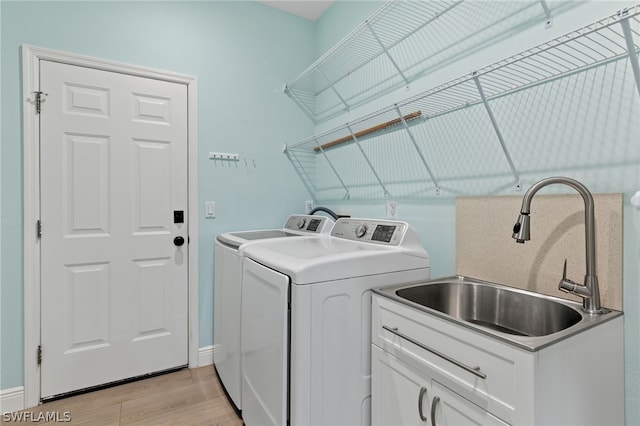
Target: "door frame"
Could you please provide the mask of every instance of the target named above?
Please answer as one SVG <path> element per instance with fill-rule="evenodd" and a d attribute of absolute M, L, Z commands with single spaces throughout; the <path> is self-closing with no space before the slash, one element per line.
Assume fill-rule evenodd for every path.
<path fill-rule="evenodd" d="M 149 68 L 39 47 L 25 44 L 22 49 L 23 137 L 23 240 L 24 326 L 24 408 L 37 406 L 40 401 L 40 368 L 37 354 L 41 339 L 41 266 L 40 243 L 37 233 L 37 222 L 40 218 L 40 147 L 39 118 L 35 112 L 35 93 L 39 88 L 39 60 L 46 60 L 101 70 L 183 84 L 187 87 L 188 188 L 189 230 L 188 298 L 188 359 L 190 368 L 198 367 L 198 216 L 197 145 L 197 78 L 193 76 Z M 46 95 L 42 99 L 43 107 L 46 107 Z"/>

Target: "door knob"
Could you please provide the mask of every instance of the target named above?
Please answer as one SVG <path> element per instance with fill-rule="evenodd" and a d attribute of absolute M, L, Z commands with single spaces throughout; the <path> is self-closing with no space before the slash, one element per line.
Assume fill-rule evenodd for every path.
<path fill-rule="evenodd" d="M 173 241 L 175 245 L 179 247 L 183 245 L 185 241 L 183 237 L 181 236 L 176 236 Z"/>

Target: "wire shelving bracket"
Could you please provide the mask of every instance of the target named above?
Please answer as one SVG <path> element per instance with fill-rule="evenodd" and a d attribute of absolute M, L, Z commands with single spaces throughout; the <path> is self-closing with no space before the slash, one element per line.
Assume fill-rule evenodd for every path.
<path fill-rule="evenodd" d="M 493 127 L 510 170 L 515 180 L 517 190 L 521 190 L 520 178 L 510 154 L 493 112 L 486 97 L 479 79 L 475 73 L 473 75 L 473 79 L 475 83 L 482 102 L 487 112 L 489 118 Z"/>

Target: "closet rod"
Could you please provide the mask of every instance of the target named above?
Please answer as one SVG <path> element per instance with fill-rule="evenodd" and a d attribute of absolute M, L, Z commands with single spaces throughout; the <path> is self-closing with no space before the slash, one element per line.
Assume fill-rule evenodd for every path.
<path fill-rule="evenodd" d="M 388 121 L 371 127 L 341 138 L 335 140 L 313 148 L 316 152 L 347 142 L 378 131 L 384 130 L 390 127 L 401 123 L 403 118 L 406 121 L 411 121 L 421 116 L 421 111 L 416 111 L 416 112 L 408 114 L 406 116 Z M 351 129 L 348 125 L 349 130 L 351 131 Z"/>

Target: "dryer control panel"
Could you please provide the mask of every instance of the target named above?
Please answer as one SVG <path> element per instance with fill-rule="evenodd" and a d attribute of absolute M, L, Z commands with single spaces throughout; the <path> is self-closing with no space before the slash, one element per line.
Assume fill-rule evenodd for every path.
<path fill-rule="evenodd" d="M 333 223 L 333 220 L 327 217 L 322 216 L 304 215 L 296 215 L 294 214 L 289 217 L 284 225 L 284 229 L 309 233 L 316 234 L 326 233 L 330 230 Z"/>
<path fill-rule="evenodd" d="M 332 236 L 351 240 L 388 245 L 400 245 L 402 242 L 409 227 L 407 222 L 369 219 L 345 218 L 341 218 L 335 224 L 331 233 Z"/>

